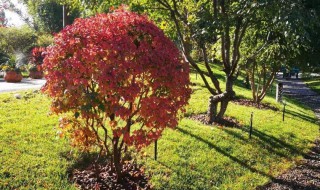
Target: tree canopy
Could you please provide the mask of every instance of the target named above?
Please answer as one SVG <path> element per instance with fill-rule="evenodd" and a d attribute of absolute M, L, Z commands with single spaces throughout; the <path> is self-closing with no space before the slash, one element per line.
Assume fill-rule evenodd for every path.
<path fill-rule="evenodd" d="M 44 63 L 44 67 L 47 73 L 46 77 L 47 81 L 43 91 L 53 98 L 51 109 L 54 113 L 63 114 L 60 124 L 61 130 L 70 135 L 72 144 L 86 150 L 96 146 L 100 147 L 103 152 L 112 157 L 118 177 L 121 178 L 121 152 L 126 151 L 126 146 L 135 146 L 138 150 L 159 138 L 166 127 L 177 127 L 179 114 L 187 103 L 191 92 L 189 88 L 189 67 L 182 59 L 177 48 L 147 17 L 126 11 L 121 9 L 107 15 L 103 14 L 85 19 L 77 19 L 74 24 L 66 27 L 55 38 L 55 45 L 49 48 Z"/>
<path fill-rule="evenodd" d="M 56 0 L 44 0 L 46 1 L 38 0 L 21 0 L 21 2 L 25 4 L 28 8 L 28 13 L 32 16 L 33 20 L 33 27 L 38 31 L 48 33 L 56 33 L 60 31 L 63 27 L 63 12 L 62 1 Z M 79 17 L 79 13 L 78 9 L 73 9 L 73 11 L 72 12 L 68 12 L 68 23 L 72 23 L 75 18 Z"/>
<path fill-rule="evenodd" d="M 129 5 L 131 10 L 149 15 L 157 24 L 162 29 L 175 41 L 185 59 L 201 77 L 208 91 L 212 94 L 208 109 L 208 121 L 218 120 L 223 117 L 229 101 L 236 96 L 232 86 L 239 75 L 244 72 L 251 76 L 251 89 L 257 89 L 253 94 L 253 99 L 258 102 L 263 99 L 281 65 L 305 67 L 309 67 L 308 64 L 318 65 L 317 57 L 319 53 L 319 41 L 317 37 L 319 29 L 319 5 L 318 1 L 294 0 L 252 0 L 248 1 L 244 0 L 236 1 L 214 0 L 210 1 L 204 0 L 195 1 L 191 0 L 134 0 L 130 1 L 122 0 L 103 1 L 99 0 L 92 1 L 84 0 L 68 0 L 59 2 L 66 5 L 72 10 L 81 10 L 81 15 L 85 17 L 97 13 L 108 12 L 113 6 L 117 6 L 123 3 Z M 214 64 L 222 68 L 225 74 L 223 78 L 219 77 L 216 73 Z M 224 80 L 226 85 L 220 86 Z"/>

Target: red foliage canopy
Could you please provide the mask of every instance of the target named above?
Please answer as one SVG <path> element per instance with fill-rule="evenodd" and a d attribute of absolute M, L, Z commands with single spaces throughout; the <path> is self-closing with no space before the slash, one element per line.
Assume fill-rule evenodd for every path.
<path fill-rule="evenodd" d="M 85 19 L 78 19 L 71 25 L 55 36 L 55 45 L 47 49 L 47 55 L 44 61 L 47 82 L 43 90 L 47 94 L 53 98 L 52 111 L 56 113 L 74 113 L 73 117 L 67 117 L 61 120 L 60 125 L 72 132 L 73 143 L 85 147 L 95 143 L 99 145 L 105 143 L 107 149 L 106 139 L 120 139 L 127 145 L 134 145 L 138 149 L 149 144 L 160 136 L 164 128 L 177 126 L 178 112 L 186 105 L 191 93 L 189 86 L 189 67 L 181 58 L 179 51 L 176 47 L 155 24 L 143 16 L 123 10 L 118 10 L 110 14 L 103 14 Z M 104 136 L 99 131 L 100 130 L 104 131 Z M 110 129 L 113 133 L 108 133 Z"/>
<path fill-rule="evenodd" d="M 32 49 L 32 63 L 34 63 L 36 65 L 40 65 L 42 64 L 46 54 L 46 48 L 44 47 L 36 47 Z"/>

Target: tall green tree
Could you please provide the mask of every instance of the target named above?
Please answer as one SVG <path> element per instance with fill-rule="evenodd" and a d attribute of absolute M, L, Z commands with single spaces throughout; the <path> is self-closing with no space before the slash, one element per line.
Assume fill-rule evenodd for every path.
<path fill-rule="evenodd" d="M 256 22 L 248 28 L 248 31 L 244 38 L 244 45 L 241 50 L 243 55 L 242 60 L 246 73 L 250 80 L 253 100 L 258 103 L 262 101 L 275 78 L 276 72 L 280 70 L 281 65 L 286 65 L 288 68 L 296 66 L 303 67 L 306 62 L 306 58 L 299 60 L 303 54 L 311 50 L 311 45 L 315 39 L 312 39 L 312 33 L 315 33 L 317 24 L 319 26 L 318 17 L 315 13 L 314 15 L 315 6 L 307 6 L 306 1 L 294 0 L 288 0 L 284 1 L 267 1 L 263 4 L 266 10 L 258 11 L 255 17 Z"/>
<path fill-rule="evenodd" d="M 157 13 L 162 15 L 162 20 L 172 21 L 174 26 L 177 42 L 186 61 L 195 69 L 202 79 L 207 89 L 212 95 L 209 101 L 208 112 L 208 122 L 211 123 L 216 120 L 220 120 L 223 116 L 229 103 L 235 96 L 235 92 L 233 89 L 233 85 L 239 74 L 239 65 L 241 57 L 240 49 L 243 44 L 243 39 L 248 28 L 255 22 L 254 17 L 257 11 L 263 9 L 261 5 L 260 1 L 243 1 L 245 0 L 235 1 L 216 0 L 208 1 L 204 0 L 194 1 L 190 0 L 186 1 L 172 0 L 147 0 L 136 2 L 136 7 L 141 7 L 153 14 Z M 204 67 L 201 66 L 191 55 L 192 49 L 200 49 Z M 216 71 L 213 66 L 215 64 L 221 65 L 225 74 L 223 79 L 219 78 Z M 210 63 L 210 53 L 213 57 L 213 63 Z M 221 81 L 225 81 L 225 86 L 221 86 Z"/>
<path fill-rule="evenodd" d="M 56 33 L 60 31 L 63 27 L 63 2 L 58 0 L 23 0 L 22 2 L 26 5 L 27 5 L 29 13 L 32 16 L 33 20 L 35 29 L 38 31 L 46 33 Z M 75 18 L 79 17 L 79 12 L 76 8 L 74 10 L 67 13 L 68 19 L 68 23 L 72 23 Z"/>
<path fill-rule="evenodd" d="M 98 13 L 108 13 L 110 10 L 110 8 L 119 6 L 123 4 L 128 5 L 132 3 L 132 1 L 130 0 L 82 0 L 56 0 L 61 2 L 59 3 L 62 4 L 63 4 L 69 7 L 70 11 L 76 11 L 80 13 L 81 17 L 86 17 L 94 15 Z"/>
<path fill-rule="evenodd" d="M 26 26 L 25 26 L 17 28 L 18 27 L 10 27 L 6 28 L 4 27 L 0 28 L 0 49 L 5 51 L 5 53 L 10 54 L 14 54 L 18 52 L 25 53 L 27 53 L 33 48 L 36 41 L 36 36 L 31 28 L 30 28 Z"/>
<path fill-rule="evenodd" d="M 319 72 L 320 74 L 320 62 L 319 58 L 320 54 L 320 21 L 319 23 L 320 17 L 320 1 L 316 0 L 310 0 L 306 1 L 307 0 L 303 1 L 306 10 L 305 12 L 309 15 L 305 20 L 309 23 L 307 29 L 306 27 L 306 31 L 308 35 L 309 43 L 307 47 L 307 48 L 302 49 L 299 55 L 296 60 L 299 67 L 304 70 L 306 71 L 313 72 Z"/>

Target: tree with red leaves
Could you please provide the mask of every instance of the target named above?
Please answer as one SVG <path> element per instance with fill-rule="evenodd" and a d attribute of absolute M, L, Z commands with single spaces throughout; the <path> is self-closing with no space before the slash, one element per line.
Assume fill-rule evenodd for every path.
<path fill-rule="evenodd" d="M 44 47 L 34 47 L 32 50 L 32 63 L 34 63 L 36 65 L 40 65 L 42 64 L 46 53 L 44 52 L 46 52 L 46 48 Z"/>
<path fill-rule="evenodd" d="M 100 147 L 101 153 L 105 153 L 112 158 L 112 166 L 116 173 L 118 180 L 121 180 L 123 155 L 128 146 L 132 146 L 139 150 L 158 139 L 161 135 L 164 129 L 168 127 L 173 128 L 178 125 L 178 116 L 188 101 L 191 91 L 189 87 L 189 71 L 188 64 L 183 61 L 174 43 L 168 39 L 160 29 L 146 17 L 122 9 L 118 9 L 112 13 L 98 15 L 94 17 L 83 19 L 78 19 L 55 36 L 55 45 L 47 49 L 47 55 L 44 61 L 47 82 L 42 90 L 52 98 L 52 104 L 51 109 L 53 113 L 61 114 L 60 125 L 63 134 L 68 134 L 71 138 L 71 144 L 85 150 L 95 147 Z"/>
<path fill-rule="evenodd" d="M 43 61 L 46 55 L 46 48 L 44 47 L 34 47 L 32 50 L 31 55 L 31 59 L 32 57 L 31 61 L 33 65 L 38 71 L 42 71 L 42 67 Z"/>

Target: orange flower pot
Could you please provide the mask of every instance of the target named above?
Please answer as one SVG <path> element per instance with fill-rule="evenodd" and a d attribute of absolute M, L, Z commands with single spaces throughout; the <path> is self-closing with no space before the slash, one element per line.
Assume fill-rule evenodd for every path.
<path fill-rule="evenodd" d="M 41 71 L 29 71 L 29 77 L 33 79 L 39 79 L 43 78 L 43 72 Z"/>
<path fill-rule="evenodd" d="M 6 71 L 4 76 L 4 80 L 7 82 L 13 82 L 11 83 L 21 82 L 21 81 L 23 77 L 22 77 L 21 73 L 17 73 L 16 71 Z"/>

